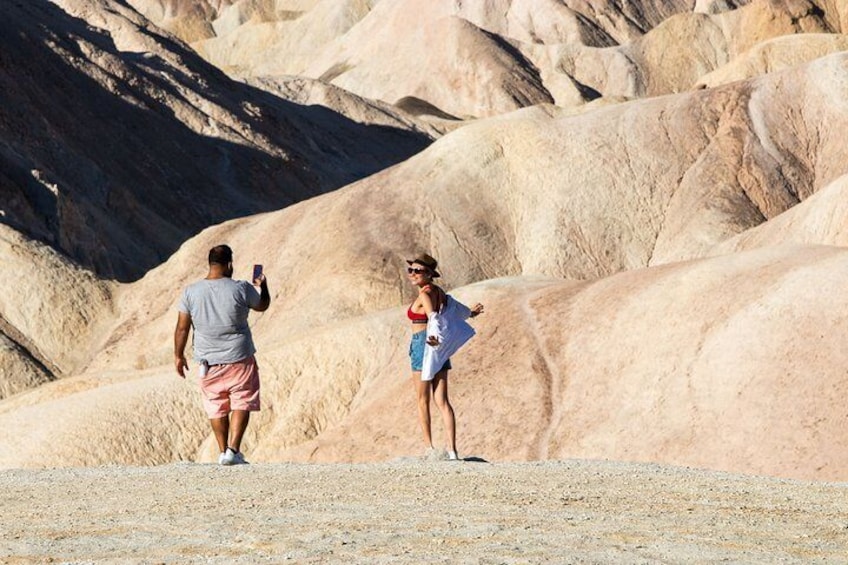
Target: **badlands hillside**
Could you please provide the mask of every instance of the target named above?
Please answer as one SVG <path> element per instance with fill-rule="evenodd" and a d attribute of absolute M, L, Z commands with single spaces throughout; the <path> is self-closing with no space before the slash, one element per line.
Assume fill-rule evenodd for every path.
<path fill-rule="evenodd" d="M 40 0 L 5 4 L 0 33 L 2 56 L 0 126 L 4 223 L 32 239 L 46 243 L 102 278 L 124 281 L 135 280 L 170 256 L 183 242 L 203 228 L 232 218 L 275 209 L 334 189 L 401 161 L 427 146 L 435 135 L 403 113 L 361 100 L 349 101 L 363 115 L 352 119 L 332 109 L 295 103 L 229 78 L 121 2 L 71 0 L 54 3 Z"/>
<path fill-rule="evenodd" d="M 439 258 L 445 286 L 463 301 L 485 303 L 476 338 L 455 357 L 450 389 L 457 411 L 461 456 L 490 461 L 597 459 L 654 463 L 819 481 L 848 480 L 848 348 L 848 205 L 848 36 L 848 7 L 840 0 L 654 0 L 646 2 L 547 0 L 449 1 L 445 0 L 35 0 L 10 3 L 0 28 L 0 194 L 0 283 L 0 469 L 210 462 L 215 456 L 194 379 L 180 381 L 172 368 L 172 335 L 180 290 L 204 274 L 207 249 L 225 241 L 235 248 L 238 278 L 248 278 L 252 263 L 264 263 L 274 299 L 270 311 L 252 318 L 262 372 L 264 410 L 253 419 L 244 448 L 251 462 L 381 462 L 422 453 L 408 369 L 405 309 L 414 294 L 404 273 L 406 258 L 424 249 Z"/>

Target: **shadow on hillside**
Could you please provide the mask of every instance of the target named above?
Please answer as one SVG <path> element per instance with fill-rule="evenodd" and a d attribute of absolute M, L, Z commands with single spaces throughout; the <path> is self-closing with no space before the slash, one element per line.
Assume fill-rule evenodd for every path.
<path fill-rule="evenodd" d="M 46 242 L 100 276 L 126 282 L 136 280 L 172 255 L 182 243 L 205 228 L 234 218 L 275 210 L 346 185 L 409 158 L 433 142 L 425 135 L 389 127 L 360 124 L 325 107 L 296 105 L 262 90 L 231 80 L 181 43 L 147 30 L 140 31 L 169 51 L 160 54 L 120 52 L 109 35 L 68 14 L 47 0 L 11 3 L 0 26 L 0 164 L 2 175 L 3 214 L 0 220 L 32 238 Z"/>

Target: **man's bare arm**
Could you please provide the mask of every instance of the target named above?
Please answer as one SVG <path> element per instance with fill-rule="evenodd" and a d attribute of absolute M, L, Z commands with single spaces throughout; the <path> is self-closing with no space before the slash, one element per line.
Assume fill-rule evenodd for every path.
<path fill-rule="evenodd" d="M 178 318 L 174 334 L 174 352 L 175 366 L 177 373 L 180 377 L 185 378 L 185 371 L 189 368 L 185 356 L 185 350 L 188 340 L 189 333 L 191 326 L 191 317 L 189 313 L 179 312 Z"/>

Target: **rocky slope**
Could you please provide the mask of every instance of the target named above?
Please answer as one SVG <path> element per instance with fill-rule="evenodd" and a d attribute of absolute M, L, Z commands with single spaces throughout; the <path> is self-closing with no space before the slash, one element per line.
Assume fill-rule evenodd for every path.
<path fill-rule="evenodd" d="M 2 365 L 2 377 L 0 381 L 0 399 L 26 387 L 57 377 L 72 374 L 83 367 L 102 343 L 103 338 L 110 330 L 116 311 L 112 298 L 117 285 L 96 278 L 90 272 L 80 268 L 49 246 L 34 241 L 0 223 L 0 254 L 6 267 L 0 275 L 0 284 L 8 291 L 0 294 L 0 331 L 5 351 L 0 357 Z"/>

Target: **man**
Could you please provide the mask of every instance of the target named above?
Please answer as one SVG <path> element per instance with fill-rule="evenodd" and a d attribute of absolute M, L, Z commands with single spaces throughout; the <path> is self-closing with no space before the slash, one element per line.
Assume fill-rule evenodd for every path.
<path fill-rule="evenodd" d="M 270 295 L 264 274 L 259 273 L 252 284 L 260 287 L 261 293 L 246 281 L 233 281 L 233 253 L 228 245 L 219 245 L 210 249 L 208 257 L 209 269 L 206 278 L 187 287 L 182 294 L 174 337 L 176 371 L 183 379 L 188 366 L 184 353 L 190 328 L 194 328 L 193 358 L 200 368 L 200 384 L 204 405 L 220 450 L 219 465 L 247 464 L 239 446 L 249 421 L 250 411 L 259 411 L 259 374 L 254 356 L 255 348 L 247 321 L 249 310 L 266 311 L 270 304 Z"/>

